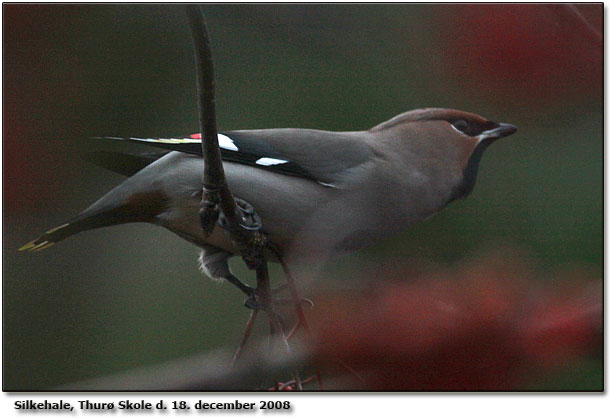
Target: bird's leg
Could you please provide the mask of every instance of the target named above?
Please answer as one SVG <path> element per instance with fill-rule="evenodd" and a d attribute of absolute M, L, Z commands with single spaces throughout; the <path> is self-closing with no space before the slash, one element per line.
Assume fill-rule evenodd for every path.
<path fill-rule="evenodd" d="M 235 198 L 239 216 L 239 228 L 235 228 L 227 219 L 224 213 L 220 212 L 218 223 L 228 234 L 234 245 L 238 248 L 241 255 L 248 268 L 256 271 L 257 285 L 252 293 L 252 287 L 248 287 L 231 274 L 226 278 L 246 293 L 250 293 L 244 305 L 256 312 L 262 309 L 267 315 L 271 329 L 271 336 L 277 335 L 288 353 L 292 352 L 284 331 L 284 325 L 274 306 L 274 299 L 270 284 L 267 262 L 263 253 L 270 243 L 266 235 L 261 232 L 262 222 L 252 205 L 241 199 Z M 293 376 L 299 390 L 302 386 L 298 371 L 294 371 Z M 290 288 L 293 298 L 297 297 L 296 303 L 300 305 L 299 297 L 293 293 L 292 284 Z M 249 325 L 244 338 L 249 336 Z"/>
<path fill-rule="evenodd" d="M 230 283 L 234 285 L 240 290 L 246 294 L 249 298 L 253 297 L 255 293 L 255 288 L 251 287 L 243 282 L 233 274 L 229 274 L 223 279 L 225 279 Z M 248 308 L 252 308 L 254 307 L 250 307 Z"/>
<path fill-rule="evenodd" d="M 228 264 L 228 260 L 231 255 L 223 250 L 212 246 L 205 246 L 202 250 L 199 260 L 200 264 L 200 268 L 203 273 L 215 280 L 225 280 L 234 285 L 241 291 L 248 296 L 249 300 L 253 298 L 256 290 L 243 282 L 231 272 Z M 248 308 L 255 308 L 253 306 Z"/>
<path fill-rule="evenodd" d="M 250 309 L 259 309 L 263 308 L 255 288 L 248 285 L 242 281 L 230 271 L 228 260 L 232 255 L 223 250 L 212 246 L 207 246 L 202 249 L 200 260 L 200 267 L 203 272 L 215 280 L 225 280 L 234 285 L 248 297 L 243 304 Z M 288 289 L 287 285 L 283 285 L 270 291 L 275 303 L 280 304 L 285 304 L 291 302 L 285 299 L 276 298 L 277 294 Z M 313 305 L 310 300 L 303 299 L 302 302 Z"/>
<path fill-rule="evenodd" d="M 233 243 L 238 249 L 247 267 L 252 270 L 257 270 L 266 263 L 263 253 L 268 241 L 266 235 L 260 231 L 262 225 L 262 221 L 251 204 L 239 198 L 235 198 L 235 202 L 238 210 L 239 228 L 230 225 L 224 213 L 220 212 L 218 222 L 221 227 L 225 229 Z M 260 284 L 254 289 L 244 284 L 232 275 L 225 278 L 235 285 L 248 295 L 248 299 L 244 302 L 246 307 L 252 309 L 265 309 L 269 304 L 260 288 Z"/>

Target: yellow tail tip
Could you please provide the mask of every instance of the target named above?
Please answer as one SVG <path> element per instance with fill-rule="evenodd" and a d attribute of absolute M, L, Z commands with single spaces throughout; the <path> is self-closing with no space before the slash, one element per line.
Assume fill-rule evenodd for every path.
<path fill-rule="evenodd" d="M 68 226 L 69 224 L 70 223 L 66 223 L 47 231 L 45 234 L 51 234 L 55 232 Z"/>
<path fill-rule="evenodd" d="M 56 243 L 53 241 L 49 241 L 51 240 L 50 236 L 57 231 L 69 226 L 69 223 L 65 223 L 48 231 L 45 234 L 38 238 L 29 242 L 18 249 L 18 251 L 37 251 L 45 249 Z M 42 241 L 44 237 L 50 238 L 49 239 Z"/>
<path fill-rule="evenodd" d="M 36 240 L 32 240 L 34 241 L 31 241 L 19 248 L 18 251 L 23 251 L 28 250 L 36 246 L 34 243 L 36 242 Z"/>
<path fill-rule="evenodd" d="M 18 251 L 39 251 L 47 248 L 55 244 L 54 242 L 44 241 L 40 243 L 35 243 L 38 239 L 30 242 L 19 248 Z"/>
<path fill-rule="evenodd" d="M 31 251 L 40 251 L 45 249 L 55 244 L 56 243 L 50 242 L 45 242 L 38 245 L 31 249 Z"/>

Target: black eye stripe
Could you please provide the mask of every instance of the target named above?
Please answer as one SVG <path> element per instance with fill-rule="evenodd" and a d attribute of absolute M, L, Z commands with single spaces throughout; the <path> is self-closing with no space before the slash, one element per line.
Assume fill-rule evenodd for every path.
<path fill-rule="evenodd" d="M 462 120 L 457 120 L 459 121 L 456 121 L 452 124 L 457 128 L 461 130 L 465 129 L 468 127 L 468 123 L 466 121 Z"/>
<path fill-rule="evenodd" d="M 462 119 L 458 120 L 452 121 L 449 121 L 453 128 L 462 133 L 467 135 L 471 135 L 470 132 L 470 126 L 468 122 Z"/>
<path fill-rule="evenodd" d="M 449 121 L 454 128 L 464 134 L 470 136 L 477 136 L 481 134 L 485 129 L 478 123 L 473 121 L 469 121 L 462 119 L 453 120 Z"/>

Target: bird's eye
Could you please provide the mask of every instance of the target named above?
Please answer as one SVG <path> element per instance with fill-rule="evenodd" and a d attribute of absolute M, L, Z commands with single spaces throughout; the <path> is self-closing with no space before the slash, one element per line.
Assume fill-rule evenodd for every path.
<path fill-rule="evenodd" d="M 459 132 L 468 136 L 474 137 L 480 135 L 483 130 L 488 129 L 476 121 L 469 121 L 462 119 L 457 120 L 449 121 L 454 129 Z M 486 124 L 491 124 L 493 128 L 493 124 L 495 123 L 489 122 Z"/>
<path fill-rule="evenodd" d="M 455 121 L 452 121 L 451 124 L 454 129 L 464 134 L 469 135 L 471 135 L 467 132 L 469 131 L 469 127 L 468 123 L 464 120 L 459 120 Z"/>

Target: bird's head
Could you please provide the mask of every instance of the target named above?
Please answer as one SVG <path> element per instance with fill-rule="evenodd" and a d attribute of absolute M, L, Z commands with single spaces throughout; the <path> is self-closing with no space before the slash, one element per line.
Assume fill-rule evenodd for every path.
<path fill-rule="evenodd" d="M 475 183 L 479 165 L 482 156 L 487 147 L 498 139 L 512 134 L 517 131 L 517 127 L 511 124 L 494 122 L 472 113 L 452 109 L 436 108 L 426 108 L 403 113 L 371 129 L 372 132 L 395 131 L 404 141 L 408 152 L 416 157 L 429 176 L 452 174 L 447 181 L 452 183 L 452 189 L 450 201 L 467 196 L 472 190 Z"/>

